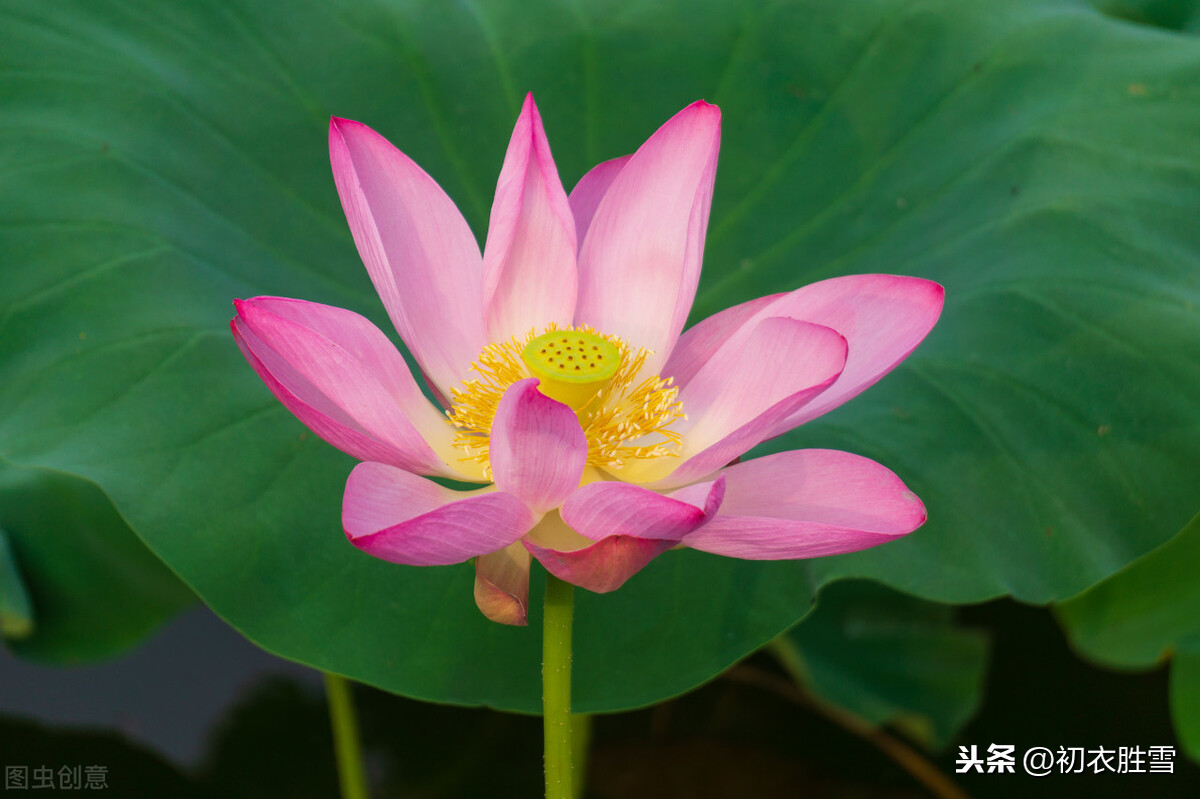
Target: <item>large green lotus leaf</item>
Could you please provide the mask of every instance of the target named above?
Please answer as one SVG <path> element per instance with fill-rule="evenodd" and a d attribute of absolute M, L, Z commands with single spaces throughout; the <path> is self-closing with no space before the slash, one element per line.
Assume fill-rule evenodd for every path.
<path fill-rule="evenodd" d="M 958 625 L 953 607 L 917 599 L 866 581 L 843 581 L 823 589 L 813 612 L 776 642 L 785 664 L 815 697 L 844 709 L 873 725 L 891 723 L 930 748 L 939 749 L 956 735 L 981 705 L 988 654 L 988 641 L 985 633 Z"/>
<path fill-rule="evenodd" d="M 1179 642 L 1192 636 L 1200 636 L 1200 582 L 1197 578 L 1197 566 L 1200 562 L 1200 515 L 1197 516 L 1171 540 L 1114 575 L 1077 596 L 1057 604 L 1055 610 L 1075 649 L 1089 658 L 1115 668 L 1142 668 L 1154 665 L 1168 657 Z"/>
<path fill-rule="evenodd" d="M 1150 668 L 1170 658 L 1170 701 L 1173 720 L 1181 741 L 1192 757 L 1200 761 L 1200 583 L 1197 579 L 1197 566 L 1200 562 L 1200 515 L 1195 516 L 1189 524 L 1172 539 L 1084 593 L 1056 605 L 1055 611 L 1074 648 L 1085 657 L 1112 667 L 1127 669 Z"/>
<path fill-rule="evenodd" d="M 1159 544 L 1185 521 L 1197 480 L 1200 326 L 1197 318 L 1200 185 L 1200 42 L 1109 17 L 1082 2 L 640 3 L 290 3 L 286 9 L 240 0 L 4 3 L 0 10 L 5 125 L 0 127 L 3 336 L 0 340 L 0 454 L 16 463 L 78 473 L 102 487 L 144 540 L 230 622 L 269 650 L 412 696 L 529 710 L 537 708 L 538 632 L 487 624 L 472 605 L 470 568 L 407 569 L 375 561 L 346 545 L 339 528 L 340 491 L 352 461 L 311 436 L 273 400 L 238 354 L 226 330 L 231 298 L 273 293 L 350 307 L 386 326 L 341 216 L 324 149 L 330 113 L 368 122 L 431 171 L 482 236 L 495 177 L 524 90 L 536 92 L 562 176 L 569 185 L 596 161 L 631 151 L 672 113 L 699 96 L 723 108 L 724 144 L 696 319 L 732 303 L 837 274 L 882 271 L 928 276 L 947 286 L 948 307 L 936 332 L 901 369 L 863 396 L 775 445 L 844 447 L 888 463 L 928 502 L 931 522 L 906 541 L 853 556 L 796 564 L 740 563 L 688 552 L 667 554 L 613 595 L 582 597 L 577 610 L 578 709 L 612 709 L 650 702 L 697 684 L 796 621 L 820 582 L 862 574 L 928 598 L 965 602 L 1008 593 L 1038 603 L 1075 594 Z"/>
<path fill-rule="evenodd" d="M 54 663 L 70 664 L 115 654 L 132 645 L 196 599 L 193 594 L 136 537 L 101 490 L 78 477 L 40 470 L 0 467 L 0 586 L 0 631 L 6 638 L 5 644 L 21 656 Z"/>

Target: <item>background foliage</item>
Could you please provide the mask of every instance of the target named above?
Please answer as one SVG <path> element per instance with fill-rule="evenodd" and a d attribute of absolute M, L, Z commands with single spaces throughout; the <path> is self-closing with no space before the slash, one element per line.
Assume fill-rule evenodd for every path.
<path fill-rule="evenodd" d="M 897 471 L 930 507 L 930 523 L 902 542 L 859 554 L 804 563 L 755 564 L 670 552 L 614 595 L 582 597 L 577 624 L 578 708 L 606 711 L 651 703 L 701 683 L 805 616 L 819 587 L 843 577 L 867 577 L 924 600 L 963 603 L 1008 595 L 1032 604 L 1061 601 L 1108 578 L 1170 539 L 1199 507 L 1200 225 L 1200 56 L 1194 3 L 1054 0 L 689 3 L 294 2 L 286 10 L 245 0 L 186 3 L 0 1 L 0 175 L 0 506 L 10 547 L 1 573 L 21 575 L 32 616 L 22 653 L 66 661 L 118 650 L 187 602 L 190 589 L 251 639 L 275 653 L 412 697 L 527 711 L 537 708 L 537 634 L 485 623 L 472 605 L 470 568 L 410 569 L 377 562 L 346 545 L 339 529 L 340 492 L 352 462 L 310 435 L 273 400 L 238 354 L 226 329 L 233 298 L 275 293 L 353 308 L 388 328 L 340 214 L 324 144 L 330 114 L 366 121 L 425 167 L 457 201 L 480 238 L 509 131 L 525 91 L 534 91 L 567 186 L 595 162 L 631 151 L 672 113 L 699 96 L 721 105 L 725 129 L 704 274 L 692 321 L 736 302 L 836 275 L 873 271 L 920 275 L 946 285 L 947 310 L 931 337 L 898 371 L 849 405 L 763 448 L 840 447 L 875 458 Z M 1077 631 L 1114 612 L 1129 623 L 1107 633 L 1118 651 L 1132 646 L 1153 580 L 1128 577 L 1140 561 L 1095 599 L 1070 604 L 1062 619 Z M 1195 750 L 1200 654 L 1193 637 L 1178 639 L 1174 697 L 1186 739 Z M 88 586 L 111 603 L 91 606 L 87 625 L 62 622 Z M 1160 602 L 1193 619 L 1195 596 L 1166 592 Z M 177 585 L 129 530 L 187 586 Z"/>

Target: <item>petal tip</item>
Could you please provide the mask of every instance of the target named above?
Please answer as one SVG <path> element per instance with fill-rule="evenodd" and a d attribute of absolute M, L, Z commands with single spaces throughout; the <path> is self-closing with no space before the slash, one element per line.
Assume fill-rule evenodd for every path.
<path fill-rule="evenodd" d="M 928 519 L 928 514 L 927 509 L 923 502 L 914 492 L 909 489 L 905 488 L 903 495 L 903 499 L 914 505 L 914 523 L 911 529 L 904 534 L 914 531 L 924 525 Z"/>
<path fill-rule="evenodd" d="M 929 281 L 931 290 L 931 299 L 936 305 L 939 316 L 944 306 L 945 288 L 941 284 L 934 281 Z"/>
<path fill-rule="evenodd" d="M 688 106 L 680 113 L 695 117 L 697 121 L 709 123 L 719 129 L 721 121 L 721 112 L 719 107 L 700 98 Z"/>
<path fill-rule="evenodd" d="M 562 551 L 541 547 L 523 538 L 521 543 L 548 571 L 563 580 L 595 593 L 609 593 L 618 589 L 658 555 L 679 544 L 680 540 L 654 540 L 616 534 L 580 550 Z"/>
<path fill-rule="evenodd" d="M 491 621 L 512 626 L 526 626 L 528 622 L 530 554 L 516 542 L 501 550 L 480 556 L 475 561 L 474 599 L 480 612 Z"/>
<path fill-rule="evenodd" d="M 479 610 L 490 621 L 510 626 L 528 626 L 528 610 L 525 604 L 511 594 L 485 580 L 477 579 L 474 588 L 474 599 Z"/>
<path fill-rule="evenodd" d="M 383 138 L 369 126 L 361 122 L 341 117 L 330 116 L 329 138 L 331 147 L 338 146 L 345 148 L 349 146 L 346 140 L 348 135 L 353 136 L 359 134 L 371 134 Z"/>

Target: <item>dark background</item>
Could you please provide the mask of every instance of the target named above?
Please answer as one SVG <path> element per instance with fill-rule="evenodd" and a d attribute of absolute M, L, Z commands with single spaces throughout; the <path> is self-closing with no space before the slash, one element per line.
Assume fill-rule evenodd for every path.
<path fill-rule="evenodd" d="M 280 660 L 254 647 L 206 610 L 196 610 L 173 622 L 134 653 L 107 663 L 74 669 L 39 667 L 0 653 L 0 765 L 107 765 L 109 797 L 330 797 L 338 790 L 320 676 L 306 667 Z M 871 744 L 794 699 L 773 660 L 758 654 L 691 694 L 649 709 L 595 718 L 588 797 L 651 797 L 926 797 L 934 795 Z M 1073 657 L 1052 617 L 1043 609 L 999 601 L 961 610 L 962 623 L 991 631 L 994 649 L 983 708 L 951 747 L 930 757 L 937 767 L 971 797 L 1189 797 L 1200 795 L 1200 769 L 1180 754 L 1173 774 L 1075 774 L 1035 779 L 1020 773 L 1019 757 L 1026 747 L 1176 745 L 1167 711 L 1167 670 L 1129 675 L 1093 668 Z M 413 702 L 360 686 L 356 695 L 370 776 L 376 796 L 431 797 L 532 797 L 541 793 L 541 730 L 538 718 Z M 976 744 L 982 754 L 991 743 L 1016 745 L 1018 774 L 955 775 L 957 744 Z"/>

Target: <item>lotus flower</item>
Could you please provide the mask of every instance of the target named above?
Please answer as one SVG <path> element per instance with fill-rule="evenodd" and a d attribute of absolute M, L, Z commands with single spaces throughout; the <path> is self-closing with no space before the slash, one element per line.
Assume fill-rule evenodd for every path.
<path fill-rule="evenodd" d="M 941 312 L 943 290 L 931 281 L 882 274 L 837 278 L 730 307 L 683 332 L 699 278 L 719 149 L 720 115 L 717 107 L 698 101 L 672 117 L 632 155 L 600 163 L 565 194 L 533 98 L 527 96 L 503 161 L 482 256 L 464 218 L 440 187 L 412 161 L 363 123 L 334 118 L 329 131 L 334 179 L 360 255 L 392 321 L 419 366 L 432 403 L 386 334 L 355 312 L 299 300 L 265 296 L 237 302 L 231 329 L 243 354 L 278 399 L 318 436 L 360 460 L 346 483 L 342 521 L 349 541 L 372 556 L 407 565 L 448 565 L 474 559 L 476 604 L 491 620 L 525 624 L 531 557 L 569 583 L 599 592 L 612 591 L 663 551 L 680 546 L 746 559 L 796 559 L 850 552 L 890 541 L 919 527 L 927 517 L 921 501 L 887 468 L 856 454 L 819 449 L 784 452 L 738 463 L 744 452 L 846 402 L 887 373 L 921 342 Z M 476 490 L 451 490 L 425 476 L 480 483 Z"/>

